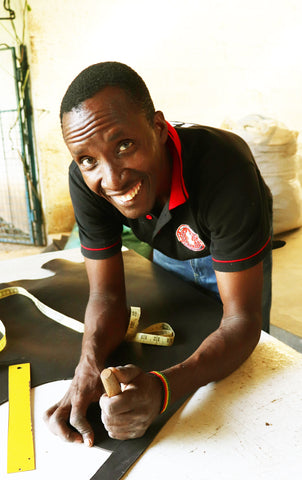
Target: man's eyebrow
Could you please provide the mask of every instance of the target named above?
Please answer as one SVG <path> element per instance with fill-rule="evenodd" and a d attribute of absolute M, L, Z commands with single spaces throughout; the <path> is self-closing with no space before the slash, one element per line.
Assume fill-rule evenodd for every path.
<path fill-rule="evenodd" d="M 77 158 L 84 156 L 84 150 L 78 150 L 73 152 L 73 157 L 74 159 Z"/>
<path fill-rule="evenodd" d="M 78 148 L 73 150 L 72 154 L 73 158 L 76 157 L 80 157 L 85 156 L 85 149 L 81 147 Z"/>
<path fill-rule="evenodd" d="M 118 130 L 116 131 L 111 134 L 109 132 L 107 139 L 105 139 L 109 142 L 112 142 L 121 137 L 123 137 L 123 135 L 124 135 L 122 130 Z"/>

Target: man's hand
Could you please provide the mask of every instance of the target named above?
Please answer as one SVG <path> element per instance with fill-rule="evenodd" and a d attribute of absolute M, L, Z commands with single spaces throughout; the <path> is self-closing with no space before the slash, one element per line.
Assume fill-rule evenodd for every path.
<path fill-rule="evenodd" d="M 92 446 L 94 441 L 94 434 L 92 429 L 86 418 L 87 409 L 91 403 L 98 401 L 104 390 L 100 378 L 100 373 L 98 369 L 91 366 L 82 360 L 77 367 L 75 375 L 69 388 L 62 400 L 47 410 L 44 415 L 44 419 L 52 432 L 60 437 L 64 440 L 72 442 L 84 443 L 88 446 Z"/>
<path fill-rule="evenodd" d="M 127 365 L 123 367 L 118 367 L 113 369 L 115 375 L 117 379 L 122 385 L 122 393 L 110 398 L 105 393 L 100 400 L 100 406 L 102 410 L 102 421 L 110 437 L 122 440 L 141 437 L 159 413 L 161 408 L 162 398 L 162 388 L 160 382 L 155 376 L 143 372 L 140 368 L 133 365 Z"/>

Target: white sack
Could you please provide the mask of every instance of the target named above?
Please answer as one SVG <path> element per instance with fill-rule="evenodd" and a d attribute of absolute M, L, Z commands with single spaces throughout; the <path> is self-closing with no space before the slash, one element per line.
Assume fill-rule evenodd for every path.
<path fill-rule="evenodd" d="M 273 224 L 274 234 L 280 233 L 302 226 L 302 188 L 300 179 L 301 177 L 301 157 L 297 152 L 297 142 L 298 132 L 289 130 L 285 125 L 273 119 L 264 117 L 259 115 L 250 115 L 237 122 L 226 119 L 221 127 L 232 131 L 237 134 L 245 140 L 249 146 L 253 154 L 262 175 L 273 195 Z"/>

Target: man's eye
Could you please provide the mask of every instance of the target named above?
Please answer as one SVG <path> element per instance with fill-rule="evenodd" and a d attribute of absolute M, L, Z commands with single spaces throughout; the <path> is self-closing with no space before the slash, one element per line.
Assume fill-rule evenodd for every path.
<path fill-rule="evenodd" d="M 80 162 L 81 166 L 83 166 L 85 168 L 89 168 L 93 166 L 95 162 L 95 160 L 91 158 L 87 157 L 83 158 L 82 158 Z"/>
<path fill-rule="evenodd" d="M 119 151 L 120 153 L 124 152 L 128 149 L 133 145 L 133 142 L 130 140 L 126 140 L 128 141 L 123 141 L 119 146 Z"/>

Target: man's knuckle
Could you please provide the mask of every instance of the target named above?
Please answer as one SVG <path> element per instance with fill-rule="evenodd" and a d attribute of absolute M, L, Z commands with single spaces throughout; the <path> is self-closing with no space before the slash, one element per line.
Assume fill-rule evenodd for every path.
<path fill-rule="evenodd" d="M 50 412 L 49 411 L 45 411 L 43 414 L 43 421 L 46 423 L 48 423 L 51 416 Z"/>
<path fill-rule="evenodd" d="M 70 417 L 69 421 L 72 426 L 75 427 L 79 426 L 81 425 L 81 421 L 82 421 L 80 416 L 77 414 L 71 414 Z"/>

